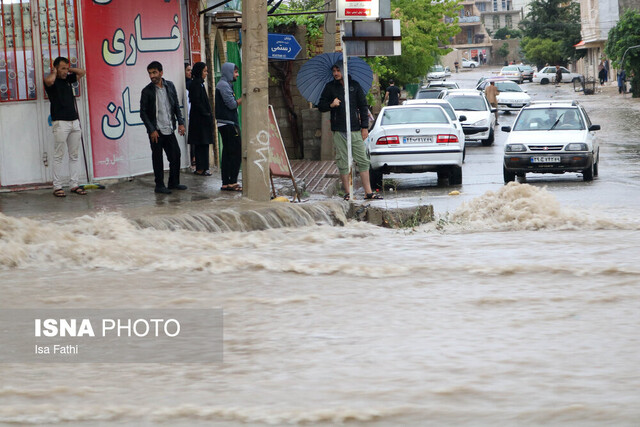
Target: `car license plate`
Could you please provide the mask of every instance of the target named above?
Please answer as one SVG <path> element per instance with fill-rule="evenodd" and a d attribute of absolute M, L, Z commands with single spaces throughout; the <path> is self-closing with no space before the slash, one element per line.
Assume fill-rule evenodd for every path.
<path fill-rule="evenodd" d="M 405 144 L 418 143 L 432 143 L 433 140 L 431 136 L 420 136 L 416 137 L 404 137 L 404 142 Z"/>
<path fill-rule="evenodd" d="M 513 107 L 521 107 L 524 105 L 520 103 L 514 103 L 510 105 Z"/>
<path fill-rule="evenodd" d="M 535 156 L 531 158 L 531 162 L 534 163 L 560 163 L 562 159 L 558 156 Z"/>

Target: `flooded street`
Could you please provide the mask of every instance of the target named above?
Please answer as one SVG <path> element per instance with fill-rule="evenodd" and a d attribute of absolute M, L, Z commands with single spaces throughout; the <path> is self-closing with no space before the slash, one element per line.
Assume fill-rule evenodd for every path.
<path fill-rule="evenodd" d="M 501 159 L 506 133 L 498 132 L 493 147 L 468 146 L 460 197 L 447 195 L 453 188 L 437 184 L 435 175 L 399 177 L 397 196 L 390 193 L 382 203 L 389 206 L 433 203 L 437 221 L 411 229 L 391 230 L 356 222 L 339 228 L 323 225 L 249 232 L 214 233 L 140 228 L 116 213 L 50 222 L 0 215 L 0 307 L 5 308 L 222 308 L 224 315 L 224 362 L 220 364 L 136 364 L 48 363 L 0 364 L 0 424 L 141 425 L 355 425 L 378 426 L 416 425 L 637 425 L 640 415 L 640 266 L 637 259 L 640 252 L 640 138 L 634 129 L 640 118 L 640 106 L 596 95 L 590 98 L 578 94 L 594 123 L 602 125 L 600 176 L 585 184 L 579 174 L 527 176 L 527 181 L 503 185 Z M 524 84 L 532 98 L 571 95 L 572 85 L 559 88 Z M 462 87 L 471 87 L 482 72 L 461 73 Z M 510 125 L 516 115 L 500 115 L 500 125 Z"/>

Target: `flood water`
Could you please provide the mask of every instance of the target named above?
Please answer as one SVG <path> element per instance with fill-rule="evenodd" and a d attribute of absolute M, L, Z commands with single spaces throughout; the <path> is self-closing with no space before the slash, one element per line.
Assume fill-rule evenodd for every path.
<path fill-rule="evenodd" d="M 219 233 L 139 227 L 116 213 L 49 222 L 0 215 L 0 308 L 222 308 L 224 315 L 224 363 L 217 364 L 0 364 L 0 424 L 137 425 L 289 425 L 293 424 L 391 426 L 404 425 L 637 425 L 640 418 L 640 225 L 637 176 L 637 135 L 634 143 L 619 139 L 606 144 L 599 178 L 589 185 L 569 178 L 534 178 L 529 183 L 483 183 L 490 188 L 456 205 L 454 209 L 437 211 L 437 221 L 413 229 L 389 230 L 358 222 L 336 227 L 321 225 L 248 232 Z M 628 135 L 618 128 L 613 134 Z"/>

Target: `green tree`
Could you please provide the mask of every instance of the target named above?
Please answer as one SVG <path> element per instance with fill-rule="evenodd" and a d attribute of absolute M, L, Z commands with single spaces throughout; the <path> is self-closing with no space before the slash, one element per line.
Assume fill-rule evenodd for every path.
<path fill-rule="evenodd" d="M 500 39 L 503 40 L 509 38 L 520 38 L 522 34 L 519 30 L 511 28 L 503 27 L 499 29 L 493 34 L 492 38 L 496 39 Z"/>
<path fill-rule="evenodd" d="M 605 48 L 605 52 L 612 61 L 615 67 L 626 70 L 627 78 L 631 78 L 632 93 L 633 97 L 640 97 L 640 48 L 626 50 L 629 48 L 640 45 L 640 13 L 634 10 L 626 10 L 616 25 L 609 31 L 608 38 Z"/>
<path fill-rule="evenodd" d="M 567 65 L 568 62 L 584 56 L 585 51 L 573 48 L 581 39 L 580 5 L 576 2 L 568 2 L 564 0 L 533 0 L 529 5 L 530 11 L 519 24 L 524 36 L 528 37 L 530 41 L 535 40 L 547 47 L 554 46 L 558 51 L 538 48 L 537 43 L 524 43 L 523 50 L 527 59 L 539 66 L 548 63 Z"/>
<path fill-rule="evenodd" d="M 427 73 L 428 69 L 439 61 L 440 56 L 448 53 L 452 49 L 441 47 L 449 43 L 449 39 L 460 31 L 457 22 L 457 13 L 461 7 L 456 0 L 442 0 L 436 3 L 429 0 L 392 0 L 392 18 L 401 20 L 402 48 L 402 56 L 378 57 L 367 59 L 372 68 L 380 77 L 382 84 L 386 83 L 390 79 L 394 79 L 396 86 L 416 82 Z M 443 16 L 456 19 L 449 23 L 444 22 Z"/>
<path fill-rule="evenodd" d="M 505 58 L 508 56 L 509 52 L 509 45 L 506 41 L 497 51 L 497 54 L 501 57 Z"/>
<path fill-rule="evenodd" d="M 540 70 L 546 63 L 551 64 L 562 64 L 564 61 L 564 57 L 562 51 L 563 41 L 554 41 L 548 38 L 533 38 L 525 37 L 521 42 L 521 48 L 525 54 L 526 59 L 535 64 Z"/>

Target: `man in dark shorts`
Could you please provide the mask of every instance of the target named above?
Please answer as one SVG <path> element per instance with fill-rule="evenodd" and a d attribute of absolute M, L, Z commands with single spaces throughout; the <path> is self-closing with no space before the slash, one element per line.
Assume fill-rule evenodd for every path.
<path fill-rule="evenodd" d="M 81 144 L 81 130 L 72 87 L 71 85 L 76 82 L 86 74 L 85 70 L 80 68 L 70 68 L 70 61 L 64 57 L 59 57 L 54 60 L 50 74 L 44 78 L 45 89 L 51 103 L 50 110 L 54 139 L 53 184 L 53 194 L 57 197 L 67 196 L 62 188 L 61 174 L 65 145 L 69 154 L 70 192 L 81 195 L 87 195 L 86 191 L 78 184 L 80 173 L 79 151 Z"/>
<path fill-rule="evenodd" d="M 385 100 L 386 104 L 390 106 L 395 105 L 399 105 L 400 89 L 394 85 L 394 80 L 390 80 L 389 82 L 390 86 L 386 89 Z"/>

